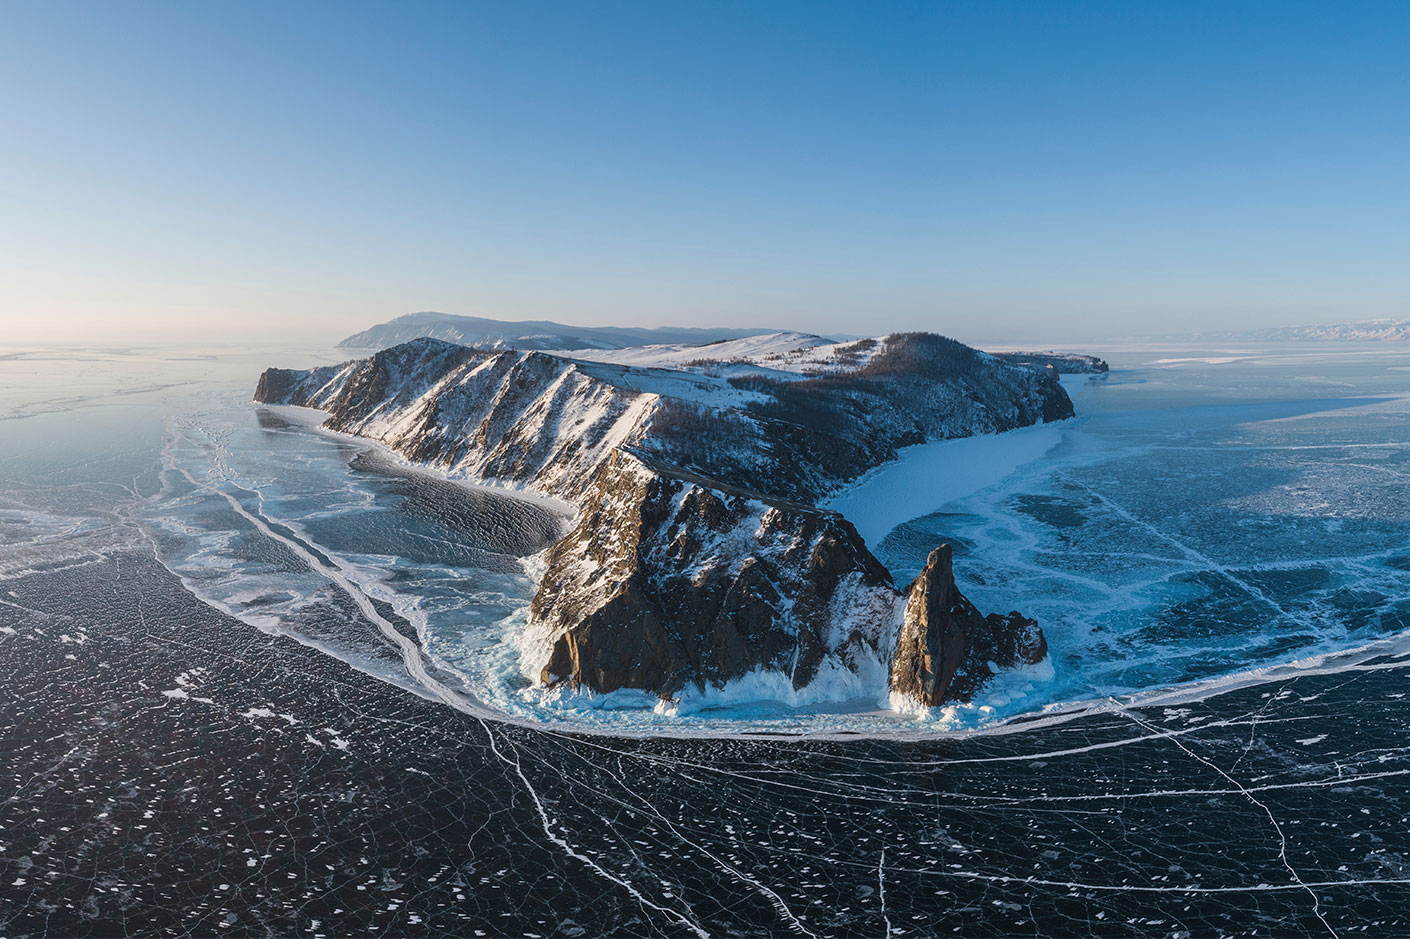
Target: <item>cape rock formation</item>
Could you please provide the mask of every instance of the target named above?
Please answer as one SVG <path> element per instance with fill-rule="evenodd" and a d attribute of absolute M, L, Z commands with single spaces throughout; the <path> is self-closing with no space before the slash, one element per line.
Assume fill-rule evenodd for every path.
<path fill-rule="evenodd" d="M 931 552 L 921 573 L 908 589 L 903 623 L 894 648 L 889 681 L 892 694 L 932 708 L 952 699 L 968 699 L 994 675 L 993 669 L 1040 663 L 1047 653 L 1046 641 L 1036 623 L 1016 612 L 983 616 L 959 591 L 954 583 L 951 545 L 945 544 Z"/>
<path fill-rule="evenodd" d="M 816 504 L 911 444 L 1015 428 L 1073 416 L 1053 367 L 1008 363 L 943 337 L 917 333 L 839 343 L 801 334 L 779 334 L 696 346 L 557 352 L 476 349 L 422 338 L 357 361 L 306 371 L 268 369 L 259 380 L 256 401 L 322 408 L 331 429 L 380 441 L 412 461 L 468 478 L 547 493 L 578 504 L 576 525 L 546 556 L 547 566 L 531 608 L 527 647 L 544 650 L 532 676 L 544 684 L 604 692 L 637 688 L 669 698 L 757 673 L 774 674 L 803 695 L 825 674 L 860 694 L 871 688 L 929 706 L 970 697 L 997 668 L 1040 660 L 1046 650 L 1038 626 L 1017 614 L 983 617 L 954 588 L 948 546 L 934 555 L 906 598 L 845 518 Z"/>

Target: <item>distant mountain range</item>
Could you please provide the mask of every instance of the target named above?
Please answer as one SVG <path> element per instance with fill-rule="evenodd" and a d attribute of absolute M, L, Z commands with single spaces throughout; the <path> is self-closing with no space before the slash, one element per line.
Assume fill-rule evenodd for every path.
<path fill-rule="evenodd" d="M 1375 319 L 1341 324 L 1294 327 L 1276 327 L 1245 331 L 1209 333 L 1206 338 L 1241 339 L 1264 341 L 1304 341 L 1397 342 L 1410 341 L 1410 320 Z"/>
<path fill-rule="evenodd" d="M 612 350 L 645 345 L 676 344 L 692 346 L 774 333 L 778 330 L 760 328 L 744 329 L 670 327 L 646 328 L 618 327 L 578 327 L 547 321 L 505 321 L 487 318 L 431 312 L 419 312 L 401 316 L 350 336 L 338 343 L 338 347 L 371 350 L 386 349 L 415 339 L 432 338 L 476 348 L 534 350 L 594 349 Z"/>

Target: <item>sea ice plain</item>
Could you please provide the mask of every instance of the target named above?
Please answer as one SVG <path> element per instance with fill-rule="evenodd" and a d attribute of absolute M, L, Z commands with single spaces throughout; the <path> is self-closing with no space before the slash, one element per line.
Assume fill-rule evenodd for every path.
<path fill-rule="evenodd" d="M 620 739 L 531 730 L 480 720 L 404 692 L 290 640 L 253 630 L 200 604 L 148 556 L 119 554 L 9 580 L 0 613 L 9 712 L 0 739 L 9 796 L 0 812 L 0 928 L 6 935 L 413 934 L 979 934 L 1204 935 L 1231 932 L 1391 934 L 1409 930 L 1410 752 L 1403 735 L 1406 655 L 1383 655 L 1333 673 L 1290 677 L 1175 706 L 1117 704 L 1056 725 L 932 741 L 813 741 Z"/>
<path fill-rule="evenodd" d="M 1019 717 L 977 732 L 902 739 L 876 731 L 853 739 L 641 739 L 528 728 L 467 715 L 367 673 L 393 674 L 401 654 L 334 590 L 309 605 L 327 632 L 295 638 L 250 627 L 200 602 L 152 552 L 145 500 L 161 491 L 154 457 L 165 441 L 148 408 L 111 399 L 67 403 L 51 415 L 1 423 L 0 655 L 6 675 L 0 773 L 9 783 L 0 824 L 0 931 L 7 935 L 242 934 L 253 932 L 443 934 L 1098 934 L 1395 934 L 1407 932 L 1410 749 L 1404 743 L 1407 648 L 1395 612 L 1405 595 L 1404 404 L 1385 359 L 1306 361 L 1255 383 L 1270 405 L 1182 437 L 1174 410 L 1248 404 L 1249 388 L 1200 365 L 1128 370 L 1129 393 L 1162 396 L 1169 470 L 1148 489 L 1102 490 L 1102 463 L 1051 462 L 1126 513 L 1054 496 L 1051 479 L 1019 479 L 913 524 L 944 530 L 990 562 L 996 583 L 1011 577 L 1073 602 L 1050 611 L 1065 641 L 1045 697 L 1108 688 L 1079 710 Z M 1206 492 L 1205 462 L 1252 428 L 1258 448 L 1219 474 L 1237 483 L 1205 504 L 1258 524 L 1180 527 L 1161 491 Z M 1077 577 L 1149 602 L 1080 613 Z M 1273 638 L 1253 646 L 1266 673 L 1241 676 L 1235 653 L 1261 619 Z M 1244 570 L 1228 561 L 1266 543 L 1286 556 L 1278 568 Z M 301 560 L 246 534 L 246 552 L 297 574 Z M 1129 471 L 1139 479 L 1159 449 L 1137 426 Z M 318 646 L 358 642 L 369 658 L 357 668 Z M 1165 597 L 1150 568 L 1169 561 L 1183 579 Z M 1118 563 L 1137 536 L 1150 539 L 1143 563 Z M 1229 575 L 1253 586 L 1283 611 L 1239 595 Z M 1086 567 L 1077 564 L 1099 533 L 1114 538 Z M 1337 380 L 1356 401 L 1308 396 Z M 1112 437 L 1145 422 L 1114 409 Z M 1173 690 L 1162 675 L 1208 680 Z M 904 530 L 887 547 L 905 564 Z M 389 603 L 377 615 L 408 631 Z M 1160 648 L 1177 653 L 1175 665 L 1150 660 Z M 977 510 L 1005 506 L 987 528 Z M 1374 640 L 1381 648 L 1336 655 Z"/>

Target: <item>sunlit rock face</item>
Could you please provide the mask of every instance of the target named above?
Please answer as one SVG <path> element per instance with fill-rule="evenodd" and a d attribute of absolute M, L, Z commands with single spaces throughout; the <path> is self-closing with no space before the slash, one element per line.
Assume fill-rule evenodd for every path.
<path fill-rule="evenodd" d="M 783 673 L 797 690 L 811 683 L 824 663 L 850 672 L 880 663 L 891 640 L 898 597 L 888 574 L 841 515 L 724 489 L 619 452 L 603 465 L 584 502 L 577 526 L 548 553 L 548 569 L 532 607 L 533 621 L 552 636 L 551 655 L 540 676 L 547 685 L 563 683 L 603 692 L 632 687 L 670 696 L 690 686 L 721 685 L 757 669 Z"/>
<path fill-rule="evenodd" d="M 640 439 L 653 397 L 602 380 L 571 361 L 534 352 L 476 350 L 432 339 L 422 339 L 380 352 L 367 359 L 301 373 L 269 368 L 261 378 L 255 400 L 328 410 L 326 428 L 379 441 L 411 461 L 464 477 L 535 489 L 571 500 L 577 499 L 596 465 L 620 444 Z"/>
<path fill-rule="evenodd" d="M 672 367 L 653 364 L 650 350 L 633 350 L 631 364 L 564 353 L 472 349 L 428 338 L 406 343 L 359 361 L 303 372 L 269 369 L 260 379 L 256 400 L 325 409 L 331 429 L 380 441 L 412 461 L 462 476 L 536 490 L 575 502 L 581 509 L 576 526 L 550 553 L 528 626 L 529 667 L 544 684 L 604 692 L 635 688 L 668 697 L 689 688 L 719 687 L 754 671 L 781 674 L 796 691 L 827 675 L 874 681 L 879 698 L 890 692 L 926 706 L 970 697 L 998 669 L 1041 659 L 1045 647 L 1036 624 L 1016 614 L 984 618 L 954 590 L 947 551 L 935 572 L 938 605 L 919 607 L 900 623 L 901 596 L 849 521 L 815 504 L 915 443 L 1007 430 L 1073 415 L 1054 368 L 1009 363 L 936 335 L 913 333 L 842 343 L 789 333 L 660 354 Z"/>
<path fill-rule="evenodd" d="M 1047 653 L 1046 641 L 1037 623 L 1017 613 L 983 615 L 960 592 L 954 582 L 951 546 L 947 543 L 932 551 L 922 572 L 908 588 L 901 628 L 896 638 L 890 670 L 890 686 L 893 696 L 933 708 L 951 700 L 967 700 L 994 675 L 994 669 L 1040 663 Z"/>

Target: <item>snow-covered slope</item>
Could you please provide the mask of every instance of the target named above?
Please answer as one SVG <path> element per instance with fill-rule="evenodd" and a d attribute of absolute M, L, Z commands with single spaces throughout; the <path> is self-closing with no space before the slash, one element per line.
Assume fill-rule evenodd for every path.
<path fill-rule="evenodd" d="M 421 338 L 434 338 L 463 345 L 492 349 L 544 350 L 569 348 L 610 349 L 661 343 L 700 344 L 767 333 L 766 329 L 689 328 L 683 327 L 638 328 L 626 327 L 578 327 L 547 321 L 510 321 L 433 312 L 421 312 L 401 316 L 350 336 L 338 343 L 341 348 L 379 350 Z"/>
<path fill-rule="evenodd" d="M 1001 431 L 1071 416 L 1071 403 L 1053 375 L 1006 364 L 953 341 L 926 334 L 903 334 L 850 343 L 817 345 L 791 338 L 791 349 L 755 353 L 767 368 L 751 364 L 649 368 L 575 359 L 537 352 L 479 350 L 423 338 L 362 360 L 300 374 L 271 369 L 262 378 L 259 399 L 328 409 L 330 428 L 376 439 L 409 457 L 464 476 L 535 487 L 572 499 L 582 492 L 587 474 L 616 446 L 627 446 L 733 486 L 809 505 L 916 443 Z"/>
<path fill-rule="evenodd" d="M 616 447 L 639 442 L 658 396 L 605 381 L 572 362 L 534 352 L 476 350 L 425 338 L 381 352 L 368 359 L 302 373 L 267 369 L 256 392 L 257 400 L 318 408 L 328 411 L 327 428 L 382 442 L 405 457 L 460 476 L 512 486 L 527 486 L 570 499 L 580 494 L 594 468 Z"/>
<path fill-rule="evenodd" d="M 885 348 L 887 338 L 838 341 L 811 334 L 795 332 L 778 332 L 741 339 L 713 342 L 706 345 L 671 344 L 635 347 L 621 350 L 566 349 L 555 354 L 577 359 L 637 366 L 683 369 L 711 374 L 743 375 L 763 371 L 786 375 L 812 376 L 852 372 L 864 367 L 875 353 Z"/>

